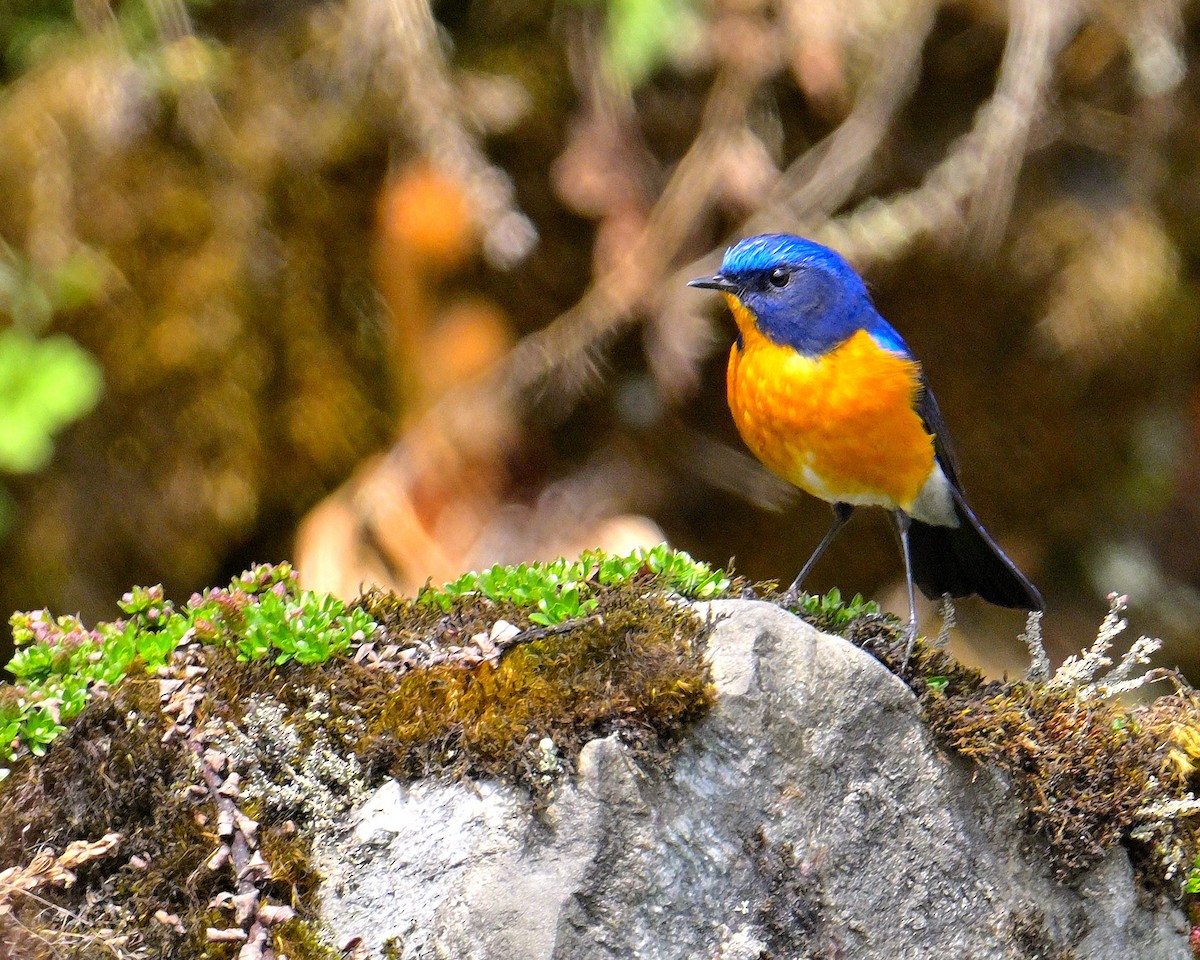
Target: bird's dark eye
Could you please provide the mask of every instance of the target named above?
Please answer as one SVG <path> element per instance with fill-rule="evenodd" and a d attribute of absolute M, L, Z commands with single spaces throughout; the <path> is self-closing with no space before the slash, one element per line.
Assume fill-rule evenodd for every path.
<path fill-rule="evenodd" d="M 784 267 L 776 267 L 769 275 L 768 279 L 771 285 L 777 288 L 781 288 L 786 287 L 791 278 L 791 271 Z"/>

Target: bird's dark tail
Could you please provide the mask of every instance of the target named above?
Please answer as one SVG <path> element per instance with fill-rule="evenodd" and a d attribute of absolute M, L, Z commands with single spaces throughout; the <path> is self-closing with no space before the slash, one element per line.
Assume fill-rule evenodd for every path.
<path fill-rule="evenodd" d="M 946 594 L 955 597 L 977 594 L 991 603 L 1005 607 L 1041 611 L 1044 603 L 1039 592 L 994 542 L 962 498 L 960 491 L 952 487 L 959 527 L 951 527 L 932 525 L 913 519 L 909 532 L 911 559 L 914 580 L 928 598 L 937 599 Z"/>

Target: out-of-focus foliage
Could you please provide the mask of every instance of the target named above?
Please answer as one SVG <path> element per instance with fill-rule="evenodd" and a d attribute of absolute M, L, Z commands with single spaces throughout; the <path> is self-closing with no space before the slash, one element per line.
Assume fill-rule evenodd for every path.
<path fill-rule="evenodd" d="M 0 472 L 30 473 L 44 468 L 51 461 L 56 433 L 92 410 L 99 399 L 103 375 L 94 358 L 69 336 L 61 334 L 40 337 L 35 334 L 49 326 L 56 311 L 77 308 L 97 298 L 107 275 L 102 262 L 88 251 L 81 248 L 45 276 L 38 276 L 29 263 L 15 251 L 5 250 L 6 257 L 0 260 L 0 312 L 11 317 L 12 327 L 0 330 Z M 11 497 L 0 487 L 0 538 L 13 520 Z"/>
<path fill-rule="evenodd" d="M 602 8 L 605 25 L 605 65 L 615 80 L 624 87 L 638 87 L 655 71 L 677 57 L 692 52 L 702 37 L 696 0 L 589 0 L 593 6 Z"/>
<path fill-rule="evenodd" d="M 89 425 L 64 438 L 48 471 L 12 484 L 16 514 L 6 547 L 11 560 L 0 588 L 6 604 L 58 594 L 67 607 L 96 610 L 117 579 L 163 579 L 173 591 L 202 582 L 246 542 L 275 527 L 273 553 L 282 554 L 289 528 L 301 511 L 385 437 L 388 420 L 382 406 L 380 311 L 370 281 L 367 255 L 373 198 L 368 188 L 384 168 L 383 136 L 363 137 L 363 114 L 337 108 L 328 91 L 306 85 L 290 44 L 312 45 L 307 25 L 287 17 L 283 29 L 230 46 L 211 37 L 164 37 L 150 10 L 176 10 L 171 4 L 124 3 L 93 32 L 60 8 L 35 9 L 56 24 L 0 101 L 0 234 L 19 253 L 7 261 L 4 311 L 18 324 L 44 324 L 75 339 L 104 369 L 106 392 Z M 71 394 L 47 382 L 66 404 Z"/>
<path fill-rule="evenodd" d="M 45 466 L 51 458 L 55 433 L 90 410 L 98 400 L 101 383 L 100 372 L 92 358 L 69 337 L 59 335 L 36 339 L 14 329 L 0 331 L 0 469 L 15 472 L 32 472 Z"/>

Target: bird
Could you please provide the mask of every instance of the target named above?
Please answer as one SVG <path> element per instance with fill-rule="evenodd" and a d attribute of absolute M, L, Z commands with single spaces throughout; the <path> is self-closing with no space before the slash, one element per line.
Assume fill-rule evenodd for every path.
<path fill-rule="evenodd" d="M 688 286 L 722 292 L 738 328 L 727 366 L 727 400 L 737 429 L 748 448 L 767 468 L 795 486 L 833 505 L 834 523 L 799 572 L 784 597 L 794 603 L 808 574 L 860 505 L 886 508 L 898 535 L 905 568 L 909 608 L 905 669 L 918 631 L 914 584 L 930 599 L 975 595 L 1002 607 L 1042 611 L 1045 605 L 1038 590 L 997 545 L 968 505 L 946 426 L 921 364 L 898 333 L 877 310 L 862 278 L 838 252 L 808 239 L 782 233 L 750 236 L 727 249 L 717 275 L 690 280 Z"/>

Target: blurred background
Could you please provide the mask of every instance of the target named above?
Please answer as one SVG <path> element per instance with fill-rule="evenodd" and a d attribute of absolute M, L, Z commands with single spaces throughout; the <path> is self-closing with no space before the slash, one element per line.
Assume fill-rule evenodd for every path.
<path fill-rule="evenodd" d="M 789 581 L 829 524 L 828 508 L 777 483 L 743 452 L 724 405 L 724 365 L 733 327 L 716 297 L 683 286 L 715 268 L 728 241 L 762 230 L 798 231 L 839 248 L 866 274 L 880 308 L 922 358 L 955 438 L 974 508 L 1047 597 L 1047 643 L 1061 655 L 1092 639 L 1111 590 L 1129 594 L 1136 629 L 1166 639 L 1165 659 L 1194 668 L 1200 604 L 1200 12 L 1182 0 L 309 0 L 3 0 L 0 24 L 0 610 L 39 608 L 106 620 L 129 585 L 162 582 L 177 601 L 260 560 L 294 559 L 306 585 L 354 596 L 366 582 L 407 590 L 485 564 L 668 541 L 752 578 Z M 863 512 L 818 567 L 808 587 L 874 595 L 899 611 L 902 568 L 884 516 Z M 1020 666 L 1022 615 L 966 601 L 958 605 L 959 637 L 993 670 Z"/>

